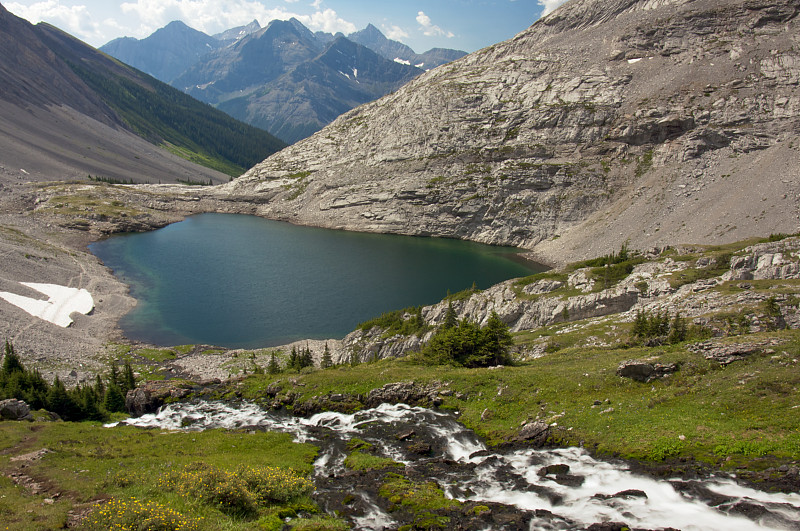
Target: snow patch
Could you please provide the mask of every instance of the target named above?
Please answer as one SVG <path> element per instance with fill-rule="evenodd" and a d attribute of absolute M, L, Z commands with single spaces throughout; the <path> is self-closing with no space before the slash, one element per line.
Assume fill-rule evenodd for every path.
<path fill-rule="evenodd" d="M 405 65 L 410 66 L 411 66 L 411 62 L 407 60 L 404 60 L 400 58 L 396 58 L 395 57 L 394 62 Z"/>
<path fill-rule="evenodd" d="M 23 282 L 21 284 L 48 296 L 48 300 L 41 300 L 6 292 L 0 292 L 1 298 L 25 311 L 31 315 L 65 328 L 74 323 L 70 316 L 74 311 L 86 315 L 94 309 L 94 302 L 92 296 L 87 290 L 67 287 L 54 284 L 33 283 Z"/>
<path fill-rule="evenodd" d="M 635 58 L 633 59 L 628 59 L 627 63 L 628 62 L 630 64 L 634 64 L 640 61 L 641 61 L 642 58 Z"/>

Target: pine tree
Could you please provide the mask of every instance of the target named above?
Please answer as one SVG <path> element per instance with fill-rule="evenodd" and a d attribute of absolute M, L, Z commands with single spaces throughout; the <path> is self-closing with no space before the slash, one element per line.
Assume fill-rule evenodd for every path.
<path fill-rule="evenodd" d="M 86 386 L 77 389 L 76 396 L 81 398 L 79 402 L 76 400 L 80 408 L 82 418 L 96 421 L 103 420 L 104 416 L 99 407 L 99 398 L 92 387 Z"/>
<path fill-rule="evenodd" d="M 360 358 L 358 353 L 354 351 L 351 352 L 349 363 L 350 362 L 350 367 L 354 367 L 360 364 Z"/>
<path fill-rule="evenodd" d="M 100 375 L 96 374 L 94 390 L 98 397 L 105 397 L 105 386 Z"/>
<path fill-rule="evenodd" d="M 296 346 L 293 346 L 291 352 L 288 367 L 296 370 L 300 368 L 300 362 Z"/>
<path fill-rule="evenodd" d="M 123 393 L 136 388 L 136 383 L 134 373 L 129 361 L 126 361 L 124 365 L 122 379 L 122 387 Z"/>
<path fill-rule="evenodd" d="M 326 341 L 321 363 L 321 368 L 324 369 L 330 368 L 333 364 L 332 361 L 332 357 L 327 343 Z"/>
<path fill-rule="evenodd" d="M 9 375 L 14 372 L 24 372 L 24 368 L 19 357 L 15 352 L 13 346 L 6 340 L 5 345 L 2 371 L 5 375 Z"/>
<path fill-rule="evenodd" d="M 300 362 L 299 364 L 301 369 L 307 367 L 313 366 L 313 356 L 307 344 L 300 357 Z"/>
<path fill-rule="evenodd" d="M 492 312 L 486 326 L 481 330 L 482 334 L 482 348 L 486 350 L 491 364 L 496 365 L 506 364 L 510 363 L 511 359 L 508 352 L 513 345 L 513 339 L 509 331 L 508 325 L 501 320 L 495 311 Z"/>
<path fill-rule="evenodd" d="M 280 367 L 277 360 L 274 350 L 270 355 L 270 359 L 267 370 L 270 375 L 274 375 L 280 373 Z"/>
<path fill-rule="evenodd" d="M 448 308 L 446 312 L 442 328 L 447 329 L 455 328 L 458 325 L 457 316 L 452 304 L 452 300 L 448 304 Z"/>
<path fill-rule="evenodd" d="M 125 412 L 125 399 L 120 389 L 117 385 L 111 384 L 108 388 L 103 401 L 103 408 L 110 413 L 119 412 Z"/>
<path fill-rule="evenodd" d="M 681 317 L 680 313 L 676 313 L 670 326 L 668 341 L 671 344 L 675 344 L 686 340 L 688 331 L 685 319 Z"/>
<path fill-rule="evenodd" d="M 632 332 L 633 337 L 638 338 L 642 338 L 646 337 L 648 330 L 648 321 L 647 314 L 641 310 L 637 310 L 633 325 Z"/>
<path fill-rule="evenodd" d="M 111 386 L 121 386 L 121 380 L 118 368 L 116 364 L 112 362 L 110 369 L 109 379 L 108 377 L 110 387 Z"/>
<path fill-rule="evenodd" d="M 78 406 L 69 394 L 57 375 L 47 394 L 47 409 L 58 414 L 65 420 L 78 420 L 80 416 L 80 411 Z"/>

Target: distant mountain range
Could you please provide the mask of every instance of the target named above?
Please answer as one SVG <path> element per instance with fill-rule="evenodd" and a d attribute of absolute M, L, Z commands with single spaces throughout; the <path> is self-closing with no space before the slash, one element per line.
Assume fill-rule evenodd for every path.
<path fill-rule="evenodd" d="M 347 36 L 311 31 L 295 18 L 288 21 L 275 20 L 262 28 L 257 21 L 211 36 L 191 28 L 181 22 L 173 22 L 144 39 L 120 38 L 107 43 L 100 50 L 246 122 L 265 129 L 289 143 L 309 136 L 348 110 L 392 92 L 426 70 L 462 57 L 466 52 L 435 48 L 420 55 L 402 43 L 388 39 L 373 25 Z"/>
<path fill-rule="evenodd" d="M 0 171 L 25 179 L 84 178 L 88 175 L 107 180 L 142 182 L 176 181 L 223 182 L 283 147 L 284 143 L 264 131 L 240 122 L 160 81 L 113 59 L 45 22 L 34 26 L 0 7 L 0 111 Z"/>

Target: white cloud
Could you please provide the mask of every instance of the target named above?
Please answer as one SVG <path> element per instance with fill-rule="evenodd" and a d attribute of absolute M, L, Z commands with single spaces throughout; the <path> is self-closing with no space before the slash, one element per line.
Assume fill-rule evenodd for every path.
<path fill-rule="evenodd" d="M 103 19 L 93 17 L 94 10 L 83 5 L 71 6 L 61 5 L 66 0 L 39 0 L 27 7 L 17 2 L 3 3 L 9 11 L 32 22 L 46 21 L 91 44 L 99 46 L 121 35 L 143 38 L 174 20 L 181 20 L 192 27 L 209 34 L 214 34 L 236 26 L 247 24 L 256 19 L 265 24 L 273 20 L 286 20 L 295 17 L 312 30 L 317 31 L 352 33 L 357 30 L 354 24 L 342 18 L 332 9 L 317 10 L 309 14 L 309 7 L 298 2 L 296 11 L 291 4 L 296 0 L 288 0 L 285 4 L 269 8 L 265 6 L 262 0 L 128 0 L 119 5 L 122 15 L 115 19 L 103 14 Z M 316 0 L 313 5 L 319 6 L 322 0 Z"/>
<path fill-rule="evenodd" d="M 339 17 L 335 11 L 328 9 L 305 15 L 290 11 L 283 7 L 268 8 L 260 2 L 252 0 L 137 0 L 121 4 L 122 12 L 137 17 L 142 23 L 135 36 L 144 37 L 173 20 L 182 20 L 196 29 L 212 34 L 240 25 L 247 24 L 255 18 L 265 24 L 273 20 L 287 20 L 294 17 L 314 31 L 319 31 L 351 33 L 356 30 L 355 25 Z"/>
<path fill-rule="evenodd" d="M 311 5 L 313 8 L 318 9 L 320 8 L 323 1 L 324 0 L 314 0 Z"/>
<path fill-rule="evenodd" d="M 335 33 L 340 32 L 347 34 L 358 31 L 355 25 L 339 17 L 335 11 L 331 9 L 317 12 L 309 16 L 297 16 L 298 20 L 311 29 L 317 31 L 324 31 L 330 33 Z"/>
<path fill-rule="evenodd" d="M 447 31 L 438 26 L 433 24 L 429 16 L 422 11 L 419 11 L 416 20 L 420 25 L 423 32 L 426 36 L 444 36 L 448 38 L 451 38 L 455 36 L 452 32 Z"/>
<path fill-rule="evenodd" d="M 33 23 L 45 21 L 58 27 L 72 34 L 77 35 L 84 39 L 102 39 L 104 34 L 104 24 L 94 21 L 88 9 L 85 5 L 68 6 L 62 5 L 59 0 L 44 0 L 27 6 L 13 2 L 5 4 L 6 10 Z"/>
<path fill-rule="evenodd" d="M 396 25 L 387 26 L 383 24 L 382 28 L 385 35 L 390 39 L 398 41 L 402 41 L 404 39 L 409 38 L 409 34 L 405 30 L 400 27 Z"/>
<path fill-rule="evenodd" d="M 568 0 L 538 0 L 538 4 L 544 7 L 542 14 L 544 16 L 550 13 Z"/>

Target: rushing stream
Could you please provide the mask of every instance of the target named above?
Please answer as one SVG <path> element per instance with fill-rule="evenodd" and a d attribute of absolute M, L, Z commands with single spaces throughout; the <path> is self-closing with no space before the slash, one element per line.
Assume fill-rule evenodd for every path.
<path fill-rule="evenodd" d="M 623 522 L 634 528 L 731 531 L 765 529 L 800 530 L 800 494 L 767 493 L 742 486 L 727 478 L 710 478 L 703 480 L 658 480 L 630 472 L 625 464 L 596 460 L 580 448 L 541 450 L 526 449 L 492 454 L 475 434 L 458 423 L 453 415 L 407 405 L 385 405 L 350 415 L 326 411 L 306 419 L 266 411 L 253 404 L 230 405 L 219 402 L 179 403 L 164 407 L 158 413 L 126 420 L 125 424 L 174 430 L 199 430 L 216 428 L 277 430 L 292 433 L 296 441 L 314 443 L 321 448 L 315 464 L 318 503 L 328 511 L 340 510 L 343 493 L 351 497 L 346 513 L 356 529 L 374 530 L 391 529 L 401 526 L 385 508 L 388 504 L 378 497 L 375 477 L 348 473 L 343 465 L 349 440 L 356 437 L 374 445 L 379 454 L 405 464 L 407 475 L 435 481 L 450 498 L 467 501 L 510 505 L 530 530 L 560 530 L 583 529 L 594 523 Z M 518 522 L 504 528 L 520 529 Z"/>

